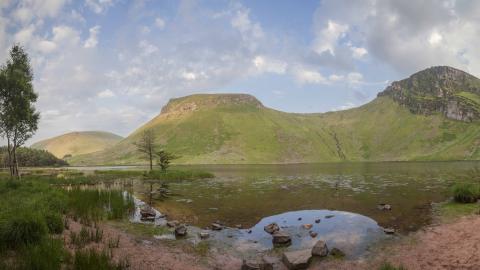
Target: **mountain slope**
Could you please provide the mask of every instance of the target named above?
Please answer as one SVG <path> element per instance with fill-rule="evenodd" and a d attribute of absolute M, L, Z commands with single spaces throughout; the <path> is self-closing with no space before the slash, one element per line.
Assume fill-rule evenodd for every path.
<path fill-rule="evenodd" d="M 264 107 L 259 101 L 250 95 L 236 94 L 194 95 L 172 100 L 164 107 L 159 115 L 114 146 L 105 151 L 75 157 L 69 162 L 75 164 L 139 164 L 144 163 L 133 145 L 145 129 L 153 129 L 157 135 L 157 142 L 181 157 L 177 163 L 284 163 L 307 162 L 358 161 L 425 160 L 449 160 L 480 159 L 480 123 L 472 111 L 478 110 L 479 79 L 454 69 L 441 67 L 428 69 L 399 82 L 395 82 L 370 103 L 360 107 L 344 111 L 313 114 L 303 114 L 285 113 Z M 449 113 L 449 103 L 453 101 L 457 102 L 455 114 Z M 440 91 L 444 95 L 436 101 L 437 106 L 429 107 L 439 94 L 430 90 Z M 470 101 L 458 105 L 459 99 L 465 97 Z"/>
<path fill-rule="evenodd" d="M 81 132 L 72 132 L 44 140 L 35 143 L 30 147 L 37 149 L 46 150 L 52 153 L 58 158 L 62 158 L 66 156 L 73 156 L 90 153 L 103 150 L 115 144 L 123 138 L 113 133 L 98 131 L 83 131 Z"/>

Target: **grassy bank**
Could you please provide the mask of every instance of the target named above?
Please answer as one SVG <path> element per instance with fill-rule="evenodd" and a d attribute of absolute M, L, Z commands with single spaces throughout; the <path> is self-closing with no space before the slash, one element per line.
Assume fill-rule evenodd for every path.
<path fill-rule="evenodd" d="M 132 198 L 123 195 L 121 191 L 107 191 L 87 190 L 76 188 L 67 190 L 58 186 L 52 186 L 49 181 L 62 181 L 54 178 L 46 181 L 45 177 L 26 176 L 21 181 L 13 180 L 6 178 L 0 179 L 0 241 L 0 269 L 122 269 L 122 265 L 111 262 L 107 251 L 98 251 L 78 249 L 73 252 L 66 250 L 61 234 L 68 226 L 69 219 L 78 221 L 89 230 L 89 237 L 78 237 L 87 244 L 91 240 L 101 239 L 101 231 L 92 227 L 98 222 L 104 220 L 119 220 L 124 218 L 134 207 Z"/>
<path fill-rule="evenodd" d="M 196 170 L 173 170 L 163 171 L 157 170 L 149 171 L 127 170 L 97 170 L 94 175 L 100 176 L 105 178 L 108 177 L 120 178 L 123 177 L 143 177 L 144 179 L 153 180 L 175 181 L 188 180 L 195 180 L 213 178 L 214 176 L 212 173 L 204 171 Z"/>

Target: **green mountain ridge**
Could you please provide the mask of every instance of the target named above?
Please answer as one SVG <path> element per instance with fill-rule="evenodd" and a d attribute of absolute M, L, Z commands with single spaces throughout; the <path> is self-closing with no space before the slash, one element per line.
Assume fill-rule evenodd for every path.
<path fill-rule="evenodd" d="M 153 129 L 157 137 L 157 142 L 173 153 L 182 156 L 175 163 L 190 164 L 236 164 L 299 163 L 351 161 L 469 160 L 480 159 L 480 122 L 472 112 L 479 109 L 480 80 L 459 70 L 447 67 L 434 67 L 413 75 L 408 79 L 393 83 L 374 100 L 360 107 L 342 111 L 306 114 L 281 112 L 264 106 L 254 96 L 243 94 L 199 94 L 173 99 L 164 107 L 159 115 L 139 128 L 126 138 L 106 150 L 69 159 L 70 164 L 81 165 L 96 165 L 145 164 L 133 145 L 145 129 Z M 448 105 L 453 100 L 457 102 L 454 113 Z M 459 105 L 458 100 L 463 98 L 469 101 Z M 434 107 L 429 100 L 438 97 Z M 438 90 L 444 95 L 439 97 Z"/>
<path fill-rule="evenodd" d="M 99 131 L 82 131 L 80 132 L 72 132 L 40 141 L 31 145 L 31 148 L 49 151 L 58 158 L 62 158 L 66 156 L 73 156 L 91 153 L 103 150 L 114 145 L 122 139 L 122 137 L 109 132 Z"/>

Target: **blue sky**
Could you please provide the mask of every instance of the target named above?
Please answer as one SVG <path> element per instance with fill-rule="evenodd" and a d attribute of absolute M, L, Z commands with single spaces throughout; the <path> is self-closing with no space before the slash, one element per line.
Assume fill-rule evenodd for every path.
<path fill-rule="evenodd" d="M 267 106 L 288 112 L 321 112 L 351 108 L 369 102 L 392 81 L 404 78 L 417 71 L 435 65 L 450 65 L 480 76 L 480 52 L 476 47 L 480 40 L 480 1 L 431 0 L 417 1 L 371 0 L 361 1 L 333 0 L 229 1 L 103 0 L 0 0 L 0 59 L 3 63 L 13 42 L 21 43 L 30 54 L 35 74 L 35 89 L 40 95 L 37 106 L 41 113 L 40 128 L 32 141 L 76 130 L 107 130 L 125 136 L 160 112 L 161 108 L 171 98 L 197 93 L 241 92 L 253 94 Z"/>

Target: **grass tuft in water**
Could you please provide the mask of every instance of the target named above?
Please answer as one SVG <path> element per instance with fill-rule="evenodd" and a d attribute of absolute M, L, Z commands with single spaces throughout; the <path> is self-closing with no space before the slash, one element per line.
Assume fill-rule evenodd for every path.
<path fill-rule="evenodd" d="M 480 187 L 478 184 L 466 183 L 457 183 L 452 187 L 453 193 L 453 198 L 455 202 L 462 203 L 472 203 L 477 201 L 480 197 Z"/>

